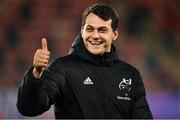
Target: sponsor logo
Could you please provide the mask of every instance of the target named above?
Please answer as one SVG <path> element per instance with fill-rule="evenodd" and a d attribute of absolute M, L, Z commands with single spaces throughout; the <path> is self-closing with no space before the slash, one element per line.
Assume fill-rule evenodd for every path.
<path fill-rule="evenodd" d="M 132 99 L 129 97 L 125 97 L 117 96 L 117 99 L 122 100 L 126 100 L 130 101 Z"/>

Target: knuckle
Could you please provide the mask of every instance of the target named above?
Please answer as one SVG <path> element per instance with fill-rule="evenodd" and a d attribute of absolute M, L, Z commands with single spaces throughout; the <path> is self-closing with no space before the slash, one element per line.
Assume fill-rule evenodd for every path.
<path fill-rule="evenodd" d="M 37 49 L 36 52 L 37 53 L 41 51 L 41 49 Z"/>

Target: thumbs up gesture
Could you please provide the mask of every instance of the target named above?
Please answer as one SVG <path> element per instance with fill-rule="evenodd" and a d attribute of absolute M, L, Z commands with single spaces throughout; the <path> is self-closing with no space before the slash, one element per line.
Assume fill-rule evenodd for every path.
<path fill-rule="evenodd" d="M 40 78 L 44 70 L 48 65 L 49 60 L 50 56 L 50 52 L 48 50 L 47 42 L 46 38 L 42 38 L 42 47 L 41 49 L 37 49 L 36 53 L 34 55 L 33 64 L 34 68 L 33 70 L 33 74 L 35 78 Z"/>

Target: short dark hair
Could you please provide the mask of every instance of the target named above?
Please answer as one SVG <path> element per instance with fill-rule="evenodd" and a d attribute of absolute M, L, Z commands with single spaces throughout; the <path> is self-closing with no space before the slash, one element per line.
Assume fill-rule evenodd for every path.
<path fill-rule="evenodd" d="M 107 5 L 103 4 L 93 4 L 93 5 L 87 8 L 84 12 L 82 18 L 82 22 L 81 27 L 84 27 L 87 16 L 91 13 L 93 13 L 97 15 L 97 16 L 101 18 L 105 21 L 107 21 L 111 19 L 112 21 L 111 26 L 113 30 L 114 31 L 118 29 L 119 25 L 119 15 L 117 11 L 113 8 Z"/>

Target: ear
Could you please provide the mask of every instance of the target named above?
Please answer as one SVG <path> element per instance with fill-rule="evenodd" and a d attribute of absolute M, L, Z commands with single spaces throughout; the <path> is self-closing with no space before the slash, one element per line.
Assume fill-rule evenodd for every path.
<path fill-rule="evenodd" d="M 119 35 L 119 31 L 117 30 L 115 30 L 114 33 L 113 40 L 115 41 Z"/>

